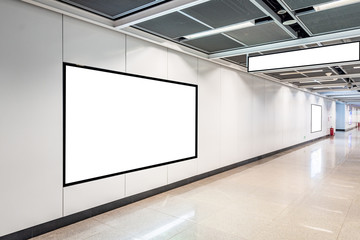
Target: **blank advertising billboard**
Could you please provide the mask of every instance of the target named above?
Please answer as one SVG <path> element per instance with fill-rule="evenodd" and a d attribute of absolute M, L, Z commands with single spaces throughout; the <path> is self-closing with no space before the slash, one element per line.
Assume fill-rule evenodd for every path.
<path fill-rule="evenodd" d="M 311 133 L 322 131 L 322 107 L 323 106 L 319 105 L 312 104 L 311 107 Z"/>
<path fill-rule="evenodd" d="M 356 61 L 360 61 L 360 42 L 354 42 L 348 43 L 335 45 L 318 47 L 298 50 L 295 50 L 258 56 L 248 56 L 248 71 L 252 72 L 268 70 L 281 69 L 309 66 L 326 64 L 347 62 Z"/>
<path fill-rule="evenodd" d="M 189 84 L 123 73 L 90 67 L 79 66 L 72 64 L 64 63 L 64 186 L 67 186 L 125 173 L 190 159 L 197 157 L 197 85 Z"/>

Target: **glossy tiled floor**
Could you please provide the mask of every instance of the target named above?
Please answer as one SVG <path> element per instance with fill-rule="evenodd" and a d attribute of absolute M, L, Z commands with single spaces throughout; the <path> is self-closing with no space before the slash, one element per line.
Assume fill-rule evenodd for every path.
<path fill-rule="evenodd" d="M 188 239 L 220 240 L 224 239 L 271 240 L 313 239 L 326 240 L 350 240 L 360 239 L 360 130 L 354 130 L 346 133 L 336 132 L 336 138 L 329 138 L 281 153 L 258 162 L 229 171 L 203 180 L 150 198 L 43 235 L 33 239 L 85 239 L 89 240 L 104 239 L 169 239 L 173 240 Z"/>

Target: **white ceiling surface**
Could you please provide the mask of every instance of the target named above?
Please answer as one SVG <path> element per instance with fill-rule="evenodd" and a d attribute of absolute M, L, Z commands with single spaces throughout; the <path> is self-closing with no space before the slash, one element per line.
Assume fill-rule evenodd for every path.
<path fill-rule="evenodd" d="M 246 71 L 246 60 L 248 55 L 254 56 L 291 50 L 332 45 L 360 41 L 360 0 L 339 0 L 335 1 L 323 0 L 197 0 L 178 0 L 166 1 L 156 5 L 150 0 L 146 3 L 154 7 L 134 9 L 133 13 L 117 19 L 110 19 L 98 13 L 100 9 L 111 9 L 114 0 L 90 1 L 95 6 L 93 10 L 88 6 L 82 7 L 83 0 L 21 0 L 28 3 L 80 19 L 170 48 L 241 70 Z M 360 61 L 355 61 L 344 63 L 336 63 L 259 72 L 254 74 L 288 85 L 347 103 L 360 106 Z M 285 20 L 294 20 L 292 25 L 283 25 Z M 119 9 L 118 16 L 130 9 L 123 10 Z M 285 10 L 286 14 L 280 14 L 278 10 Z M 198 33 L 205 32 L 211 34 L 206 36 Z M 94 9 L 101 4 L 102 8 Z M 73 2 L 77 4 L 67 4 Z"/>

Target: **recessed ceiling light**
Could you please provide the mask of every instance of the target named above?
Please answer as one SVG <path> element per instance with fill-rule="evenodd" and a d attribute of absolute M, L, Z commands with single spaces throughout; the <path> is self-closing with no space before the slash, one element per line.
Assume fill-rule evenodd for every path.
<path fill-rule="evenodd" d="M 304 71 L 300 72 L 302 71 L 297 72 L 293 72 L 281 73 L 280 75 L 284 76 L 288 75 L 292 75 L 303 74 L 310 73 L 323 72 L 323 70 L 319 69 L 321 70 L 314 70 Z"/>
<path fill-rule="evenodd" d="M 278 11 L 276 12 L 281 15 L 287 13 L 287 11 L 283 9 L 281 9 Z"/>
<path fill-rule="evenodd" d="M 321 11 L 331 9 L 348 5 L 358 3 L 360 3 L 360 0 L 336 0 L 338 1 L 334 1 L 326 3 L 315 5 L 313 7 L 316 12 Z"/>
<path fill-rule="evenodd" d="M 285 20 L 283 23 L 283 25 L 291 25 L 297 23 L 297 21 L 293 19 L 288 19 L 290 20 Z"/>
<path fill-rule="evenodd" d="M 193 39 L 209 36 L 221 33 L 232 31 L 245 28 L 250 27 L 255 25 L 255 21 L 248 21 L 240 23 L 239 23 L 226 26 L 201 32 L 188 35 L 183 37 L 184 38 L 188 40 Z"/>
<path fill-rule="evenodd" d="M 309 80 L 305 81 L 301 81 L 300 83 L 308 83 L 319 82 L 316 80 Z"/>
<path fill-rule="evenodd" d="M 354 66 L 356 67 L 352 67 L 355 69 L 360 69 L 360 66 Z"/>

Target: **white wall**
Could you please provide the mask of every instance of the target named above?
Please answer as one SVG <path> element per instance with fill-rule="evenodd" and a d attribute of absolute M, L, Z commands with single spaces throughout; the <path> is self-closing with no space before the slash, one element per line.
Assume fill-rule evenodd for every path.
<path fill-rule="evenodd" d="M 0 0 L 0 27 L 1 31 L 0 44 L 0 198 L 0 236 L 31 226 L 58 218 L 62 216 L 62 72 L 61 67 L 62 57 L 62 16 L 58 14 L 24 4 L 19 1 L 9 0 Z"/>
<path fill-rule="evenodd" d="M 161 186 L 224 166 L 312 139 L 327 135 L 331 126 L 335 126 L 335 102 L 290 88 L 244 73 L 229 69 L 213 63 L 167 49 L 141 40 L 28 5 L 17 0 L 1 0 L 0 5 L 0 25 L 2 30 L 0 64 L 0 110 L 2 114 L 0 125 L 0 190 L 2 194 L 0 208 L 0 236 L 118 199 Z M 62 61 L 115 70 L 178 81 L 198 84 L 199 88 L 199 146 L 198 158 L 196 159 L 63 188 L 62 184 Z M 310 112 L 312 103 L 323 105 L 323 131 L 310 134 Z"/>

